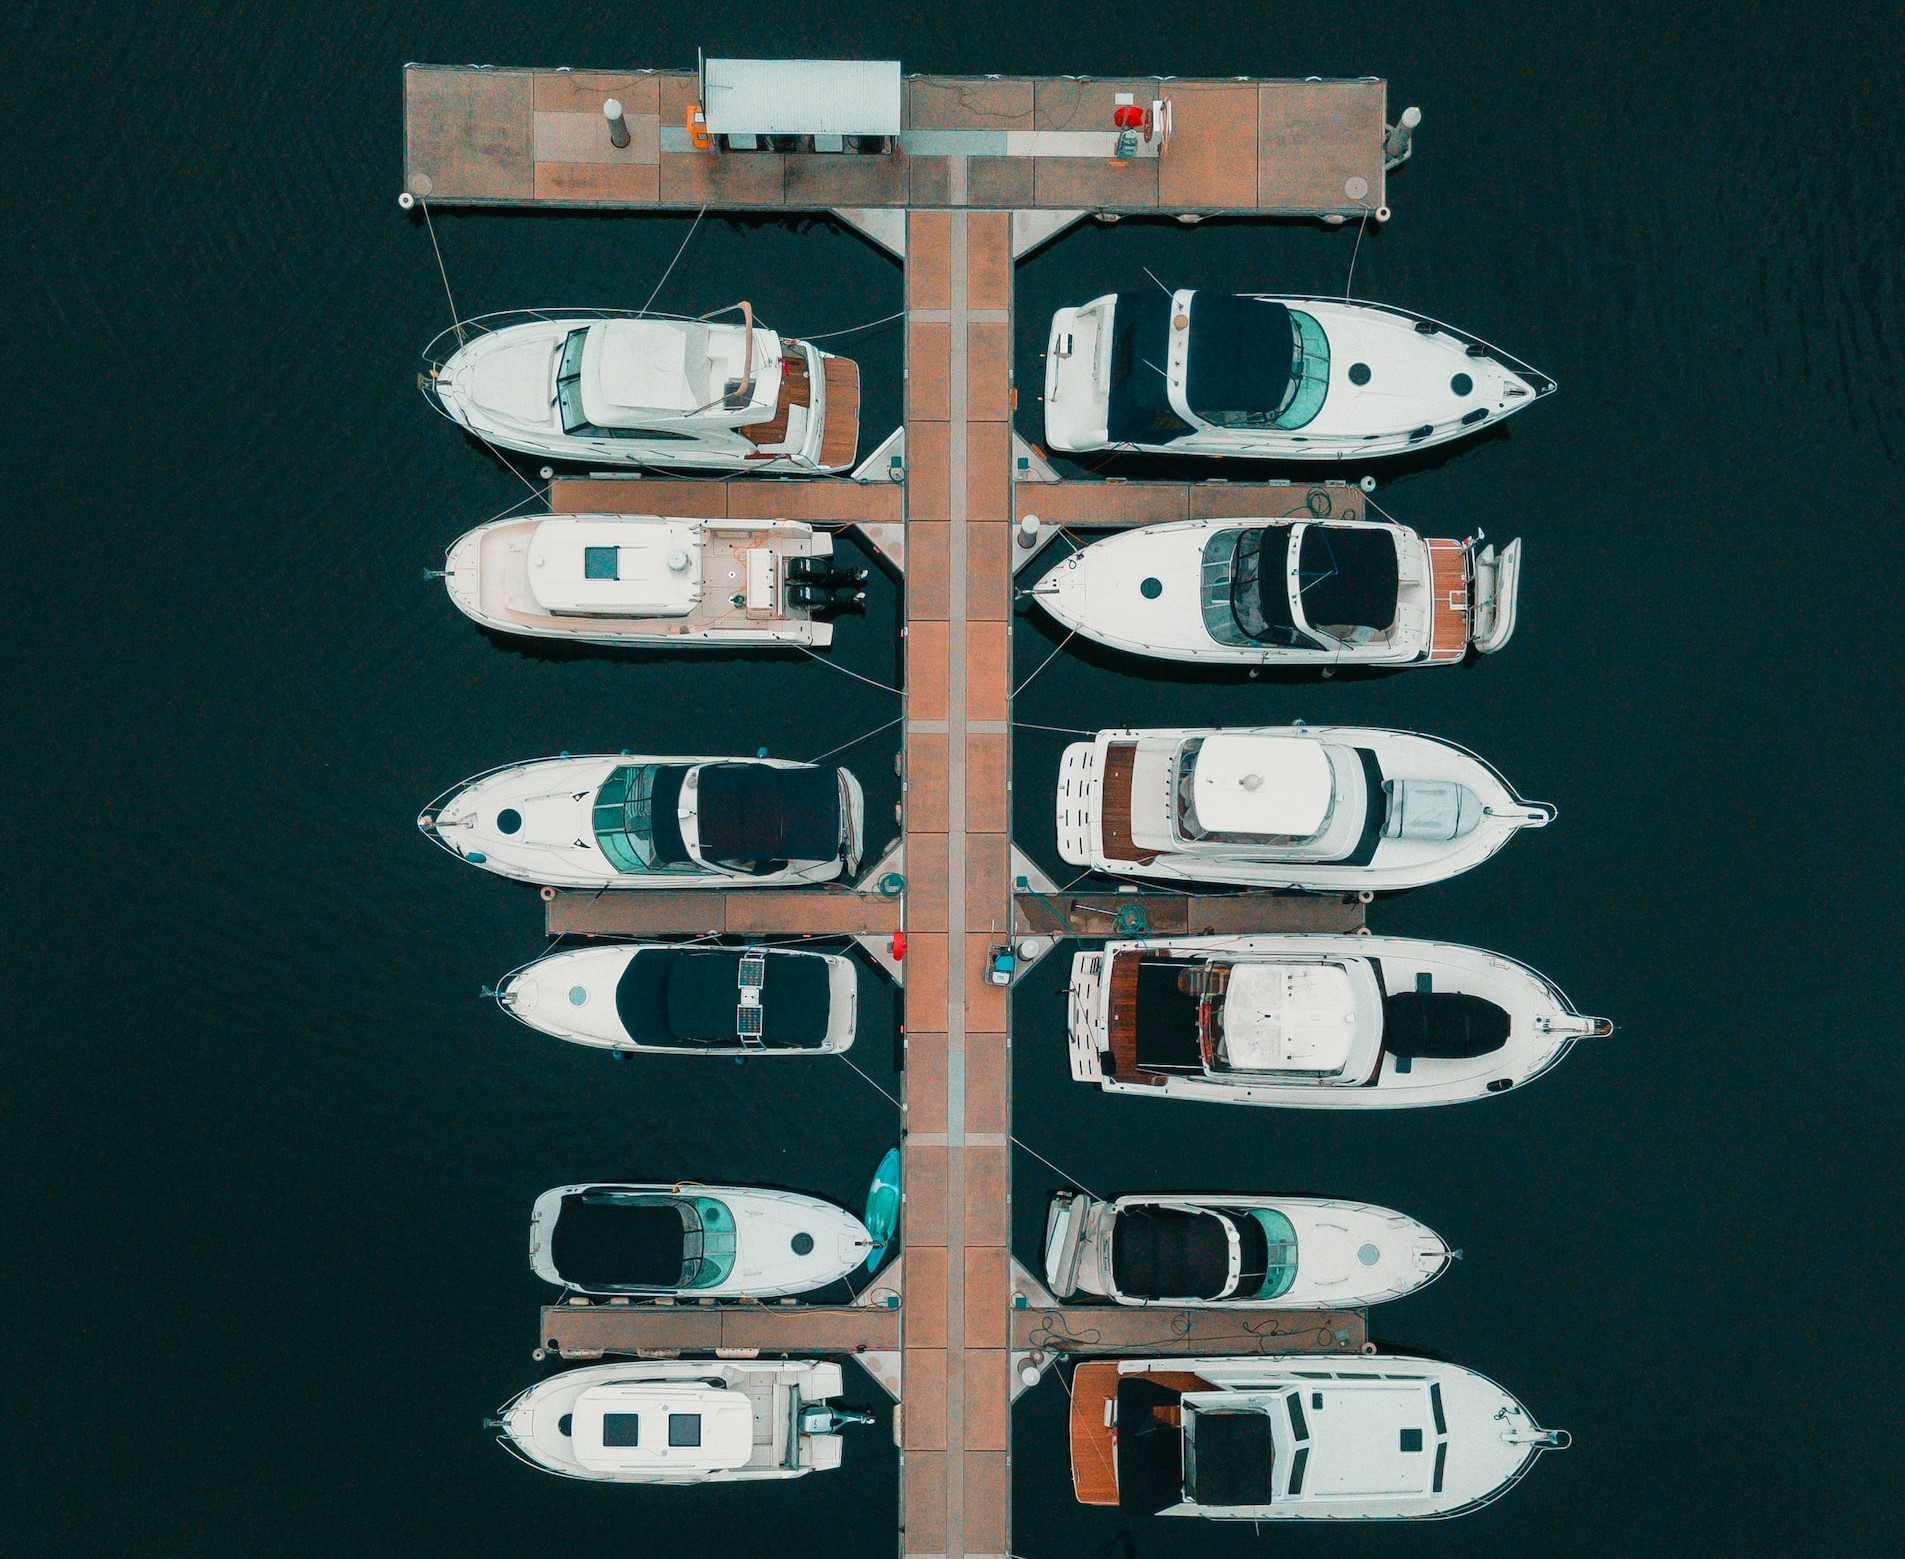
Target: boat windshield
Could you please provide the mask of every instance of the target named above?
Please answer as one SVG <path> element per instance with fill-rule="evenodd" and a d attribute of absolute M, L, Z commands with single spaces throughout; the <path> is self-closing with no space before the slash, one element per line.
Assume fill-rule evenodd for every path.
<path fill-rule="evenodd" d="M 710 1198 L 696 1197 L 679 1203 L 684 1225 L 684 1256 L 680 1286 L 689 1289 L 705 1289 L 720 1285 L 731 1275 L 736 1259 L 736 1230 L 732 1213 L 723 1202 Z"/>
<path fill-rule="evenodd" d="M 1275 1209 L 1251 1209 L 1249 1215 L 1261 1230 L 1267 1246 L 1262 1284 L 1251 1297 L 1261 1300 L 1275 1299 L 1286 1293 L 1294 1283 L 1297 1273 L 1297 1243 L 1294 1227 L 1286 1216 Z"/>
<path fill-rule="evenodd" d="M 1322 649 L 1322 643 L 1296 625 L 1289 600 L 1287 561 L 1294 526 L 1286 524 L 1219 530 L 1205 544 L 1202 559 L 1200 597 L 1204 626 L 1217 643 L 1238 646 L 1261 644 L 1279 648 Z"/>
<path fill-rule="evenodd" d="M 592 808 L 592 824 L 596 842 L 608 862 L 621 873 L 652 873 L 692 864 L 680 831 L 678 805 L 686 769 L 677 765 L 629 764 L 616 767 L 598 790 Z"/>
<path fill-rule="evenodd" d="M 1315 317 L 1268 299 L 1199 292 L 1192 302 L 1185 394 L 1192 411 L 1209 424 L 1221 428 L 1295 430 L 1310 424 L 1321 410 L 1328 392 L 1330 361 L 1328 336 Z"/>
<path fill-rule="evenodd" d="M 583 408 L 581 381 L 583 352 L 589 332 L 587 326 L 570 331 L 565 339 L 557 374 L 557 397 L 564 431 L 571 434 L 593 432 Z"/>

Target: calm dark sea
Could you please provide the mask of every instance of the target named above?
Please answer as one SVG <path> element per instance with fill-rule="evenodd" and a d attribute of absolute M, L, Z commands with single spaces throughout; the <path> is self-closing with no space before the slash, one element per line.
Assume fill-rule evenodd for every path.
<path fill-rule="evenodd" d="M 1027 1395 L 1015 1416 L 1015 1551 L 1029 1559 L 1095 1555 L 1850 1552 L 1891 1548 L 1898 1518 L 1901 1069 L 1898 1034 L 1901 147 L 1896 15 L 1881 6 L 1127 6 L 548 8 L 405 2 L 372 7 L 15 5 L 6 18 L 8 513 L 5 1102 L 8 1551 L 41 1555 L 699 1554 L 891 1554 L 896 1460 L 884 1425 L 853 1440 L 846 1472 L 758 1492 L 601 1489 L 529 1473 L 488 1441 L 482 1417 L 537 1374 L 524 1224 L 535 1193 L 563 1180 L 684 1175 L 762 1179 L 852 1200 L 898 1127 L 894 1109 L 845 1066 L 615 1065 L 517 1027 L 476 992 L 542 947 L 534 893 L 449 862 L 414 832 L 418 807 L 469 771 L 558 749 L 753 750 L 810 758 L 893 717 L 891 696 L 800 658 L 669 661 L 541 653 L 485 639 L 421 575 L 455 534 L 522 497 L 517 478 L 433 417 L 412 388 L 415 351 L 448 317 L 425 232 L 397 209 L 403 61 L 687 65 L 695 52 L 892 55 L 923 71 L 1380 75 L 1427 116 L 1387 228 L 1363 239 L 1354 286 L 1492 338 L 1558 378 L 1562 392 L 1493 436 L 1385 480 L 1379 501 L 1425 531 L 1528 538 L 1521 627 L 1507 652 L 1472 668 L 1328 683 L 1162 676 L 1070 647 L 1030 686 L 1017 712 L 1033 724 L 1334 720 L 1410 725 L 1473 745 L 1561 818 L 1467 878 L 1376 907 L 1376 926 L 1486 945 L 1531 962 L 1622 1028 L 1523 1094 L 1463 1109 L 1348 1119 L 1112 1100 L 1066 1080 L 1059 958 L 1018 993 L 1017 1134 L 1101 1193 L 1176 1187 L 1327 1193 L 1396 1205 L 1444 1232 L 1468 1258 L 1427 1294 L 1376 1313 L 1378 1337 L 1483 1369 L 1577 1439 L 1493 1510 L 1455 1525 L 1273 1534 L 1123 1518 L 1071 1503 L 1058 1385 Z M 1050 309 L 1158 274 L 1173 285 L 1336 291 L 1346 283 L 1353 229 L 1126 224 L 1075 230 L 1020 271 L 1022 430 L 1037 437 L 1037 355 Z M 643 302 L 690 219 L 440 214 L 436 225 L 459 308 Z M 819 334 L 897 310 L 899 269 L 833 225 L 707 219 L 658 303 L 699 312 L 747 296 L 778 330 Z M 1019 733 L 1016 826 L 1049 861 L 1055 734 Z M 890 583 L 840 636 L 838 663 L 892 682 L 898 601 Z M 860 336 L 869 444 L 900 416 L 898 332 Z M 892 734 L 853 747 L 879 842 L 895 798 Z M 870 972 L 860 1063 L 891 1088 L 891 1000 Z M 1052 1172 L 1021 1154 L 1014 1185 L 1020 1255 L 1030 1260 Z M 1028 619 L 1015 641 L 1022 673 L 1056 641 Z"/>

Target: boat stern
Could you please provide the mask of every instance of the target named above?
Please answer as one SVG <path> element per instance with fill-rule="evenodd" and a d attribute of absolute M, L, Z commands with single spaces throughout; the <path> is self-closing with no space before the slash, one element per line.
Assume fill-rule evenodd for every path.
<path fill-rule="evenodd" d="M 1114 1212 L 1112 1206 L 1078 1191 L 1060 1191 L 1053 1196 L 1048 1212 L 1044 1244 L 1045 1284 L 1057 1298 L 1068 1299 L 1081 1292 L 1102 1297 L 1109 1292 L 1105 1270 L 1107 1237 Z"/>
<path fill-rule="evenodd" d="M 1068 1056 L 1072 1079 L 1088 1083 L 1102 1083 L 1105 1079 L 1104 1060 L 1110 1049 L 1108 1023 L 1106 1014 L 1110 956 L 1109 951 L 1082 952 L 1074 956 L 1068 998 Z"/>
<path fill-rule="evenodd" d="M 1061 859 L 1074 866 L 1093 867 L 1099 854 L 1102 763 L 1100 742 L 1096 740 L 1068 745 L 1062 757 L 1056 792 L 1057 848 Z"/>
<path fill-rule="evenodd" d="M 1048 446 L 1059 451 L 1078 452 L 1107 447 L 1112 321 L 1117 299 L 1110 294 L 1078 308 L 1059 309 L 1052 320 L 1046 356 L 1044 424 Z"/>
<path fill-rule="evenodd" d="M 1523 542 L 1517 538 L 1498 552 L 1491 544 L 1471 554 L 1472 644 L 1479 654 L 1491 654 L 1505 646 L 1515 630 Z"/>

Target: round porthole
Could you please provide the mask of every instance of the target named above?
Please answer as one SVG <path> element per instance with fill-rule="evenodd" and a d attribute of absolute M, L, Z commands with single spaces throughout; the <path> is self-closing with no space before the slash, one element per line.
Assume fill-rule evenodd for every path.
<path fill-rule="evenodd" d="M 1141 582 L 1140 589 L 1141 595 L 1148 600 L 1155 600 L 1161 596 L 1163 588 L 1161 580 L 1155 577 L 1147 577 Z"/>
<path fill-rule="evenodd" d="M 791 1242 L 792 1249 L 796 1255 L 805 1256 L 811 1254 L 815 1247 L 814 1237 L 805 1232 L 799 1232 L 794 1235 Z"/>
<path fill-rule="evenodd" d="M 578 1007 L 585 1005 L 588 999 L 588 991 L 586 987 L 581 985 L 576 985 L 569 988 L 568 997 L 571 1005 Z"/>
<path fill-rule="evenodd" d="M 567 1437 L 572 1435 L 573 1415 L 565 1414 L 558 1419 L 558 1429 L 560 1434 Z"/>
<path fill-rule="evenodd" d="M 499 831 L 506 835 L 513 835 L 520 831 L 523 821 L 521 813 L 513 808 L 504 808 L 497 816 L 496 825 Z"/>
<path fill-rule="evenodd" d="M 1450 387 L 1457 396 L 1465 396 L 1471 393 L 1474 387 L 1472 378 L 1465 373 L 1457 373 L 1451 378 Z"/>
<path fill-rule="evenodd" d="M 1380 1261 L 1381 1251 L 1375 1243 L 1363 1243 L 1357 1253 L 1359 1262 L 1365 1266 L 1374 1266 Z"/>
<path fill-rule="evenodd" d="M 1350 365 L 1347 371 L 1348 377 L 1351 383 L 1360 387 L 1368 384 L 1372 376 L 1371 369 L 1366 363 L 1357 362 Z"/>

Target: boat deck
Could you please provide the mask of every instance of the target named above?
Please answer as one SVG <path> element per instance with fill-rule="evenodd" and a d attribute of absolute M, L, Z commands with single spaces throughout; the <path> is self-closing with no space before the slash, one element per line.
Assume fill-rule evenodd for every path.
<path fill-rule="evenodd" d="M 689 137 L 686 118 L 699 92 L 693 71 L 601 71 L 412 64 L 404 68 L 405 190 L 439 204 L 784 210 L 976 207 L 1002 209 L 1345 217 L 1384 210 L 1386 86 L 1380 79 L 1304 80 L 914 76 L 902 82 L 902 132 L 886 156 L 697 151 Z M 1120 92 L 1146 106 L 1158 95 L 1172 102 L 1174 129 L 1162 156 L 1116 161 L 1109 155 L 1113 107 Z M 622 103 L 630 146 L 613 147 L 601 110 L 609 97 Z"/>

